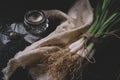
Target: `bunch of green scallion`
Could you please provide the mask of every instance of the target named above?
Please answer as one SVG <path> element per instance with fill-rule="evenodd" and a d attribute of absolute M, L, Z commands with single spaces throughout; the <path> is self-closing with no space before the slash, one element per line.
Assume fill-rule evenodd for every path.
<path fill-rule="evenodd" d="M 79 54 L 83 57 L 86 57 L 89 61 L 89 58 L 92 58 L 93 54 L 95 50 L 94 44 L 95 46 L 97 40 L 98 42 L 104 38 L 110 36 L 117 36 L 115 37 L 120 38 L 116 33 L 120 32 L 120 28 L 119 28 L 120 26 L 118 25 L 120 22 L 120 9 L 119 4 L 120 6 L 119 2 L 120 4 L 119 0 L 99 0 L 99 1 L 94 13 L 94 20 L 92 24 L 85 34 L 83 35 L 82 36 L 79 40 L 79 46 L 82 46 L 78 48 L 81 49 L 76 53 Z"/>

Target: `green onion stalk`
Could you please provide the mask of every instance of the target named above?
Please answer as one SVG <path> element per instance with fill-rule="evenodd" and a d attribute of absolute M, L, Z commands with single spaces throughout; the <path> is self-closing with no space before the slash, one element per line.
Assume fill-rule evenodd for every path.
<path fill-rule="evenodd" d="M 120 26 L 118 25 L 120 22 L 120 10 L 119 10 L 120 8 L 118 2 L 119 4 L 119 0 L 99 0 L 99 1 L 94 13 L 94 20 L 90 27 L 87 31 L 88 32 L 84 33 L 78 41 L 70 45 L 69 47 L 71 51 L 69 51 L 73 53 L 77 50 L 80 50 L 76 53 L 83 57 L 86 57 L 89 61 L 90 57 L 91 59 L 94 53 L 95 49 L 95 47 L 96 43 L 103 39 L 104 38 L 109 36 L 112 35 L 117 36 L 115 37 L 120 38 L 116 33 L 120 32 L 120 28 L 117 28 Z M 76 46 L 76 44 L 79 44 L 79 46 Z"/>

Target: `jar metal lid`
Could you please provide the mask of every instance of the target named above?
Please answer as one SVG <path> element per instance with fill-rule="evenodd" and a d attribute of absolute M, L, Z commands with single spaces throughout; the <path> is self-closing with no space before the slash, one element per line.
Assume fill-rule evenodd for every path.
<path fill-rule="evenodd" d="M 32 11 L 27 11 L 29 12 L 25 13 L 24 18 L 24 23 L 28 25 L 32 25 L 35 26 L 40 25 L 45 22 L 46 18 L 44 12 L 42 11 L 34 10 L 30 10 Z"/>

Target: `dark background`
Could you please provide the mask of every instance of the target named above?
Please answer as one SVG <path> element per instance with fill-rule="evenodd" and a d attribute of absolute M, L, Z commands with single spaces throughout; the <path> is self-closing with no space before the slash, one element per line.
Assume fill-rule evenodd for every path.
<path fill-rule="evenodd" d="M 65 0 L 23 0 L 25 1 L 19 0 L 11 0 L 13 1 L 9 0 L 2 0 L 4 1 L 0 1 L 0 22 L 5 23 L 3 22 L 15 21 L 19 21 L 23 19 L 23 16 L 25 13 L 26 12 L 29 10 L 36 10 L 34 9 L 41 10 L 56 9 L 63 10 L 61 11 L 67 12 L 67 11 L 71 5 L 76 1 L 74 0 L 69 1 Z"/>
<path fill-rule="evenodd" d="M 120 80 L 120 78 L 118 79 L 117 79 L 120 73 L 120 40 L 113 36 L 111 36 L 109 37 L 104 39 L 103 42 L 104 43 L 98 44 L 100 45 L 95 48 L 97 48 L 96 52 L 94 56 L 96 60 L 96 63 L 94 64 L 89 64 L 86 68 L 84 72 L 83 79 L 86 80 Z M 23 21 L 23 16 L 28 10 L 32 10 L 36 9 L 38 10 L 45 9 L 43 10 L 53 9 L 57 9 L 61 10 L 65 12 L 67 12 L 70 7 L 74 4 L 75 0 L 23 0 L 25 1 L 17 0 L 11 0 L 5 1 L 7 0 L 2 1 L 2 0 L 0 2 L 0 24 L 3 24 L 15 22 L 19 22 Z M 97 3 L 95 0 L 91 0 L 91 3 L 93 7 L 95 7 Z M 18 80 L 17 78 L 16 80 Z"/>

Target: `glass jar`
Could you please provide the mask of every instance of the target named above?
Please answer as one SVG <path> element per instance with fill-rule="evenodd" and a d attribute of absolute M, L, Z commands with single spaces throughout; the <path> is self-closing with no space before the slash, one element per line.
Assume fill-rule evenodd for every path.
<path fill-rule="evenodd" d="M 44 35 L 44 33 L 48 27 L 49 25 L 48 24 L 49 22 L 45 15 L 46 14 L 42 11 L 34 10 L 30 10 L 32 11 L 28 11 L 24 16 L 24 22 L 26 30 L 30 33 L 37 36 L 41 36 L 43 33 Z"/>

